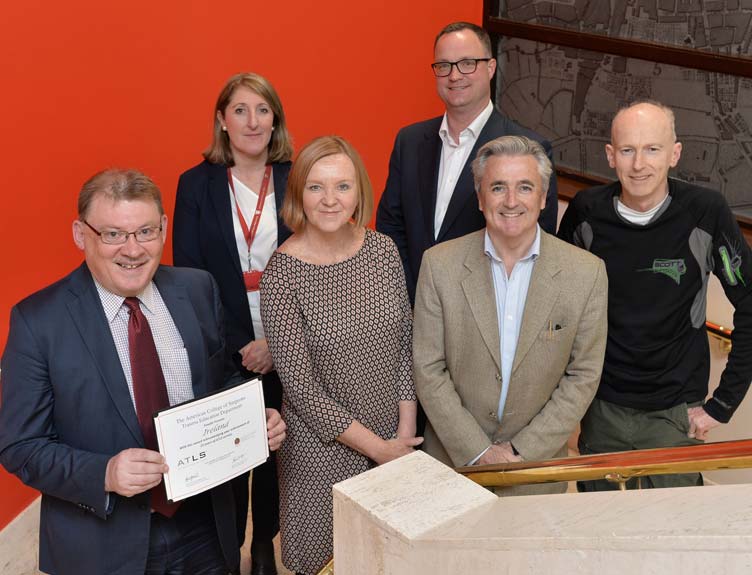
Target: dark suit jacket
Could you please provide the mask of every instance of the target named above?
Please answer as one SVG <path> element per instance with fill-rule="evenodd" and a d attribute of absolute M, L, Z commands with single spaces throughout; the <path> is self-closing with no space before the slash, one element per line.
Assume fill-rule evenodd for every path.
<path fill-rule="evenodd" d="M 377 210 L 376 229 L 392 238 L 398 247 L 403 262 L 410 299 L 414 303 L 416 286 L 424 251 L 436 244 L 485 228 L 485 219 L 479 208 L 472 177 L 471 163 L 480 147 L 489 141 L 504 135 L 522 135 L 542 143 L 551 160 L 552 154 L 550 143 L 537 134 L 520 126 L 494 110 L 483 129 L 459 177 L 438 236 L 434 238 L 434 218 L 442 144 L 439 134 L 442 116 L 407 126 L 398 133 L 390 159 L 388 179 Z M 539 219 L 542 229 L 552 234 L 556 232 L 558 204 L 556 177 L 552 174 L 545 207 Z"/>
<path fill-rule="evenodd" d="M 2 361 L 2 407 L 0 411 L 0 463 L 26 484 L 42 492 L 40 536 L 40 569 L 53 574 L 90 575 L 144 573 L 147 558 L 150 526 L 150 493 L 127 498 L 111 494 L 110 509 L 105 509 L 104 481 L 107 461 L 123 449 L 145 446 L 118 354 L 91 275 L 85 263 L 68 276 L 20 302 L 12 309 L 9 335 Z M 217 389 L 222 383 L 225 355 L 219 293 L 209 274 L 194 270 L 184 270 L 161 266 L 153 279 L 182 337 L 190 363 L 195 397 Z M 218 535 L 229 567 L 239 563 L 232 493 L 227 483 L 211 491 Z"/>
<path fill-rule="evenodd" d="M 218 283 L 225 316 L 227 351 L 237 369 L 244 372 L 236 351 L 255 338 L 234 232 L 232 216 L 234 210 L 229 193 L 227 173 L 227 166 L 204 162 L 181 174 L 178 185 L 173 225 L 173 265 L 197 268 L 209 271 Z M 278 217 L 278 246 L 292 234 L 279 217 L 291 162 L 273 163 L 273 175 L 275 199 Z"/>

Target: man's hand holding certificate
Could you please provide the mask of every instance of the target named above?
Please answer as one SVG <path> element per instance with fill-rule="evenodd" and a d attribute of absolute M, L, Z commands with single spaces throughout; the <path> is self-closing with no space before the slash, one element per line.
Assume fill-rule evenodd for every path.
<path fill-rule="evenodd" d="M 170 470 L 163 476 L 168 500 L 177 501 L 195 495 L 231 479 L 261 464 L 268 458 L 269 452 L 266 417 L 261 379 L 257 378 L 231 388 L 159 412 L 155 417 L 155 426 L 160 450 Z"/>

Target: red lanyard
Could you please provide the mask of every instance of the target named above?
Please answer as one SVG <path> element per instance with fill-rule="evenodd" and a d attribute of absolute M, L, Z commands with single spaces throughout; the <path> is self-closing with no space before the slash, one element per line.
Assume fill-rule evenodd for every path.
<path fill-rule="evenodd" d="M 248 245 L 249 259 L 250 261 L 250 254 L 251 246 L 255 237 L 262 213 L 272 168 L 271 165 L 266 165 L 262 183 L 250 229 L 249 228 L 238 203 L 233 181 L 232 173 L 230 168 L 227 169 L 228 181 L 234 197 L 237 213 L 244 236 Z"/>

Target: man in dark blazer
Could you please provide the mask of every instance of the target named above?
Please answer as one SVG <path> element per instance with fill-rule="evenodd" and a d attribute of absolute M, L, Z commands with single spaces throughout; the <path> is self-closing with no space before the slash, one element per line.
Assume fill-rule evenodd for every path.
<path fill-rule="evenodd" d="M 459 237 L 485 227 L 485 221 L 479 209 L 469 164 L 484 143 L 504 135 L 522 135 L 541 142 L 551 160 L 551 145 L 539 135 L 518 125 L 495 110 L 490 99 L 490 84 L 496 69 L 489 36 L 482 28 L 468 22 L 455 22 L 442 29 L 435 40 L 433 70 L 436 77 L 437 91 L 446 107 L 445 115 L 404 127 L 398 133 L 390 159 L 388 179 L 378 207 L 376 222 L 377 230 L 390 236 L 396 243 L 403 261 L 410 300 L 414 302 L 416 285 L 424 251 L 440 242 Z M 553 234 L 556 230 L 558 201 L 555 172 L 551 178 L 544 209 L 539 221 L 543 230 Z"/>
<path fill-rule="evenodd" d="M 165 573 L 222 574 L 238 569 L 239 561 L 232 492 L 228 483 L 182 502 L 174 515 L 158 513 L 153 493 L 167 467 L 160 453 L 147 448 L 137 413 L 137 393 L 129 352 L 131 341 L 129 297 L 149 323 L 170 405 L 216 390 L 224 379 L 225 363 L 221 307 L 217 287 L 208 273 L 160 266 L 167 225 L 158 188 L 144 175 L 134 171 L 109 170 L 96 175 L 85 184 L 79 196 L 79 218 L 73 224 L 74 242 L 85 253 L 85 263 L 63 279 L 23 300 L 13 308 L 7 345 L 2 360 L 2 402 L 0 410 L 0 463 L 28 485 L 42 492 L 40 535 L 40 569 L 47 573 L 79 575 Z M 271 448 L 276 448 L 284 436 L 284 425 L 276 412 L 268 411 Z"/>

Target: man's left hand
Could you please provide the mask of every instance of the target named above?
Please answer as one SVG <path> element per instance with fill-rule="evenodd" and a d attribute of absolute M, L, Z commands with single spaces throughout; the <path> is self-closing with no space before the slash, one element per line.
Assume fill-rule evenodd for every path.
<path fill-rule="evenodd" d="M 699 406 L 697 407 L 688 408 L 688 415 L 690 426 L 688 434 L 688 438 L 695 438 L 702 441 L 706 440 L 707 432 L 713 428 L 722 424 L 712 417 L 705 411 L 703 407 Z"/>
<path fill-rule="evenodd" d="M 286 424 L 282 419 L 280 414 L 276 409 L 266 408 L 266 413 L 269 448 L 272 452 L 278 449 L 286 437 Z"/>

